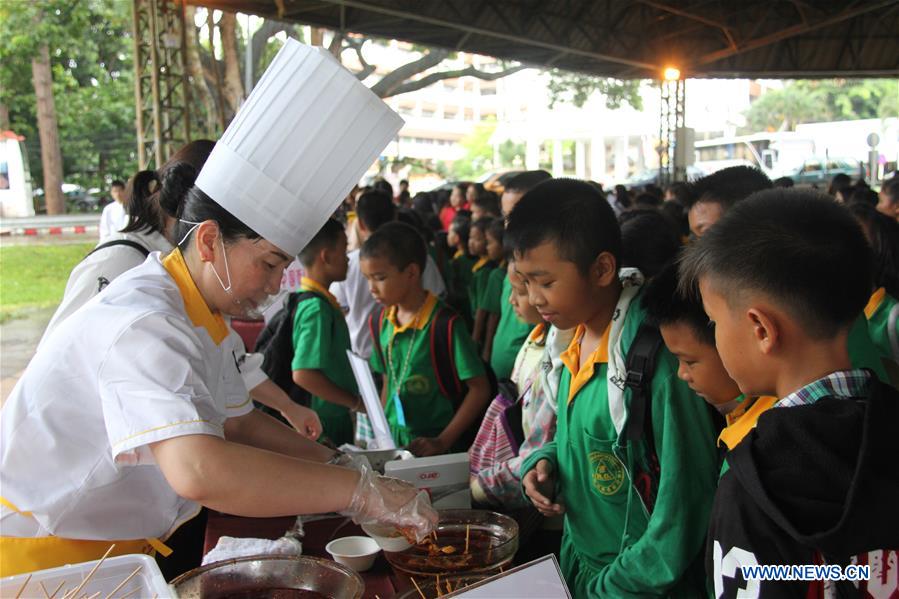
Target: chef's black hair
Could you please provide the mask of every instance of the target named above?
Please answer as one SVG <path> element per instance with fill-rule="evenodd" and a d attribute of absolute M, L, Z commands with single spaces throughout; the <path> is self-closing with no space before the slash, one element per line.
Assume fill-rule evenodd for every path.
<path fill-rule="evenodd" d="M 201 223 L 208 220 L 215 221 L 218 225 L 223 238 L 227 242 L 232 242 L 244 237 L 251 240 L 261 239 L 260 235 L 234 216 L 196 186 L 194 186 L 187 192 L 179 220 L 175 227 L 174 237 L 179 243 L 178 247 L 183 250 L 188 247 L 195 234 L 195 223 Z"/>

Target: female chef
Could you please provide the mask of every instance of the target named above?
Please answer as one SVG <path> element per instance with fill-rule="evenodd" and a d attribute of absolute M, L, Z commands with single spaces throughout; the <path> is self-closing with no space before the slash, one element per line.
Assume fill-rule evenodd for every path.
<path fill-rule="evenodd" d="M 372 474 L 325 464 L 331 452 L 250 409 L 234 427 L 226 423 L 219 406 L 246 402 L 246 393 L 230 354 L 222 349 L 228 330 L 222 315 L 241 316 L 256 308 L 278 289 L 283 269 L 335 207 L 349 187 L 396 132 L 402 122 L 326 53 L 288 41 L 252 94 L 209 159 L 184 205 L 178 228 L 179 246 L 164 258 L 157 253 L 124 274 L 67 319 L 44 341 L 3 407 L 0 442 L 0 576 L 99 558 L 114 541 L 116 554 L 146 551 L 194 515 L 201 505 L 238 515 L 263 517 L 338 511 L 359 523 L 380 522 L 411 529 L 421 538 L 436 526 L 436 515 L 425 495 L 408 484 Z M 304 129 L 306 113 L 317 122 L 333 118 L 332 109 L 356 115 L 351 127 L 363 127 L 364 137 L 329 135 L 330 148 L 312 147 L 313 159 L 347 162 L 339 182 L 333 170 L 310 168 L 308 154 L 296 149 L 284 160 L 257 160 L 278 151 L 296 131 L 283 123 Z M 310 186 L 325 191 L 304 198 Z M 317 96 L 300 103 L 296 98 L 308 93 Z M 305 173 L 302 184 L 295 184 L 297 172 Z"/>

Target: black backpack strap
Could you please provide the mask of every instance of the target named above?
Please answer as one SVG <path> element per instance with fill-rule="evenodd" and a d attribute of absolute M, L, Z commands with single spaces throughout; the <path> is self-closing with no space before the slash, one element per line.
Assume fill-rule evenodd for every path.
<path fill-rule="evenodd" d="M 437 308 L 430 330 L 430 354 L 432 365 L 441 393 L 452 401 L 456 409 L 460 406 L 467 391 L 466 387 L 460 379 L 456 368 L 453 339 L 453 328 L 459 316 L 450 309 L 443 306 Z"/>
<path fill-rule="evenodd" d="M 88 253 L 84 258 L 85 259 L 100 250 L 116 246 L 127 246 L 141 253 L 146 258 L 150 253 L 148 249 L 142 245 L 132 240 L 122 239 L 116 239 L 118 240 L 113 240 L 100 244 Z"/>
<path fill-rule="evenodd" d="M 651 515 L 657 497 L 660 478 L 660 463 L 657 453 L 652 425 L 651 403 L 652 401 L 651 384 L 662 339 L 658 328 L 644 324 L 639 329 L 627 353 L 625 387 L 631 389 L 631 399 L 628 410 L 628 417 L 625 434 L 631 452 L 638 451 L 641 446 L 641 441 L 646 441 L 642 445 L 645 449 L 643 464 L 636 463 L 633 475 L 634 485 L 641 498 L 646 509 Z"/>
<path fill-rule="evenodd" d="M 387 309 L 381 306 L 376 306 L 374 310 L 369 314 L 368 321 L 369 331 L 373 341 L 374 348 L 378 355 L 385 372 L 388 370 L 388 365 L 381 341 L 381 333 L 383 320 Z"/>

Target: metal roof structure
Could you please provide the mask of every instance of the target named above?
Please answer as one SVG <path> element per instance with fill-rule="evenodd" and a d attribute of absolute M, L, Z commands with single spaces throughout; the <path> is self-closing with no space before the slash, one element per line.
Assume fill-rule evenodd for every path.
<path fill-rule="evenodd" d="M 676 65 L 684 77 L 810 78 L 823 77 L 899 77 L 899 0 L 187 0 L 190 4 L 241 12 L 345 31 L 492 56 L 539 67 L 552 67 L 601 76 L 620 78 L 659 78 L 665 66 Z"/>

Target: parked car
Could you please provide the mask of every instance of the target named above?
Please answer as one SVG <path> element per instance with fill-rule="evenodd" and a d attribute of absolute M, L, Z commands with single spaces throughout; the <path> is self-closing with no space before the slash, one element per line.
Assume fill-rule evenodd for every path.
<path fill-rule="evenodd" d="M 791 167 L 778 170 L 772 178 L 783 177 L 790 177 L 796 185 L 812 185 L 826 188 L 836 174 L 846 174 L 854 180 L 864 179 L 866 172 L 864 165 L 860 161 L 850 158 L 841 157 L 809 156 L 800 164 L 796 164 Z"/>
<path fill-rule="evenodd" d="M 99 188 L 84 189 L 81 185 L 67 183 L 63 183 L 61 187 L 66 200 L 66 212 L 91 212 L 100 210 L 103 204 Z M 34 205 L 35 213 L 42 214 L 46 214 L 46 203 L 43 189 L 39 188 L 34 193 Z"/>

